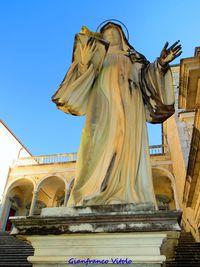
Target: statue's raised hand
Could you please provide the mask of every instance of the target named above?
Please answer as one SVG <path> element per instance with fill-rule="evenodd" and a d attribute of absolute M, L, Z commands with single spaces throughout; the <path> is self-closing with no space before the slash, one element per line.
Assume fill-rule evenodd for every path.
<path fill-rule="evenodd" d="M 179 40 L 175 42 L 171 47 L 167 48 L 169 44 L 167 41 L 163 48 L 161 52 L 159 59 L 158 57 L 159 62 L 161 65 L 161 66 L 165 67 L 168 63 L 172 61 L 176 58 L 181 55 L 182 52 L 181 49 L 182 48 L 179 42 L 180 42 Z"/>
<path fill-rule="evenodd" d="M 80 63 L 85 66 L 88 66 L 97 49 L 96 44 L 96 42 L 94 38 L 90 38 L 92 39 L 89 39 L 87 43 L 85 45 L 81 44 L 80 45 Z"/>

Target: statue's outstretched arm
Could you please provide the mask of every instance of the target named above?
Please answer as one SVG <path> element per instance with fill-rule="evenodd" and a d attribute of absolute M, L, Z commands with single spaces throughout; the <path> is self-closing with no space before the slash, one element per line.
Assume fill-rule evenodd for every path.
<path fill-rule="evenodd" d="M 176 58 L 181 55 L 182 51 L 181 50 L 182 48 L 179 40 L 175 42 L 171 47 L 167 48 L 169 44 L 167 41 L 163 48 L 161 52 L 160 57 L 158 59 L 159 63 L 162 67 L 166 67 L 167 64 L 171 62 Z"/>

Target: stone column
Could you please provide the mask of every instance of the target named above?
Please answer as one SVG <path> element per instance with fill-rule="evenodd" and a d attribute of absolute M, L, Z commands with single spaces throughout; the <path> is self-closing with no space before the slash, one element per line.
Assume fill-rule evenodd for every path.
<path fill-rule="evenodd" d="M 35 205 L 37 200 L 37 196 L 38 192 L 36 191 L 34 191 L 33 194 L 33 196 L 30 208 L 29 212 L 29 216 L 33 215 L 34 213 Z"/>
<path fill-rule="evenodd" d="M 73 183 L 74 183 L 74 177 L 71 181 L 71 183 L 70 181 L 67 185 L 66 191 L 65 189 L 65 194 L 64 207 L 68 206 L 67 205 L 68 200 L 69 198 Z"/>
<path fill-rule="evenodd" d="M 0 231 L 3 231 L 6 225 L 7 219 L 9 214 L 10 208 L 10 206 L 9 195 L 3 195 L 1 207 L 0 220 Z"/>
<path fill-rule="evenodd" d="M 176 190 L 176 186 L 174 182 L 172 185 L 173 194 L 175 203 L 176 210 L 180 210 L 179 202 Z"/>
<path fill-rule="evenodd" d="M 70 192 L 70 188 L 68 188 L 70 187 L 66 188 L 65 192 L 64 203 L 64 207 L 68 206 L 67 205 L 68 200 L 69 198 Z"/>

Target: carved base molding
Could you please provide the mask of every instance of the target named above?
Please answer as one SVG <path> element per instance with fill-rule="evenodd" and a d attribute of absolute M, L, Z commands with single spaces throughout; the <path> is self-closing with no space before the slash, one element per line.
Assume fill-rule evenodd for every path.
<path fill-rule="evenodd" d="M 107 233 L 103 234 L 73 234 L 53 236 L 48 235 L 44 236 L 26 236 L 27 240 L 31 243 L 35 250 L 34 256 L 30 256 L 28 259 L 33 265 L 35 267 L 57 266 L 61 267 L 66 266 L 107 266 L 112 265 L 112 267 L 119 264 L 122 266 L 159 266 L 167 258 L 163 255 L 160 255 L 160 247 L 163 241 L 166 237 L 166 234 L 160 233 L 115 233 Z M 81 261 L 83 263 L 79 265 Z M 92 262 L 87 265 L 87 263 Z"/>
<path fill-rule="evenodd" d="M 90 266 L 94 267 L 99 266 L 112 266 L 156 267 L 160 266 L 167 259 L 173 259 L 173 247 L 176 245 L 179 235 L 180 228 L 178 224 L 181 214 L 177 211 L 159 211 L 152 209 L 152 205 L 146 204 L 134 205 L 130 204 L 122 205 L 98 206 L 68 208 L 47 208 L 43 209 L 41 216 L 13 217 L 12 220 L 16 228 L 12 231 L 19 238 L 26 240 L 31 243 L 35 250 L 34 256 L 27 258 L 33 265 L 33 267 L 45 267 L 50 266 L 54 267 L 73 266 Z"/>

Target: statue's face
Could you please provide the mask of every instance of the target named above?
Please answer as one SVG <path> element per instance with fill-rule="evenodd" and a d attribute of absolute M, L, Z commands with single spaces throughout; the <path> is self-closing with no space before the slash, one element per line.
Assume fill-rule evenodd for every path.
<path fill-rule="evenodd" d="M 105 30 L 103 33 L 103 38 L 108 41 L 109 41 L 111 46 L 116 45 L 121 45 L 121 37 L 119 32 L 117 28 L 113 27 L 108 27 L 110 28 L 106 29 Z"/>

